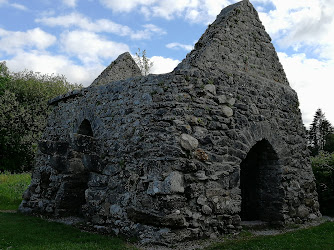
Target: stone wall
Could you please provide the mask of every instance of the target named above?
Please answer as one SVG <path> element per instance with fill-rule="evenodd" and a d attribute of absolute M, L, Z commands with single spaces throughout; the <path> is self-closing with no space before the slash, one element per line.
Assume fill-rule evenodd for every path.
<path fill-rule="evenodd" d="M 52 100 L 53 111 L 39 146 L 39 151 L 31 185 L 25 193 L 19 211 L 54 216 L 79 215 L 98 231 L 138 237 L 142 242 L 170 243 L 180 240 L 216 236 L 241 230 L 240 221 L 258 219 L 268 221 L 274 224 L 300 223 L 320 216 L 313 174 L 310 166 L 297 95 L 290 87 L 269 37 L 265 31 L 253 6 L 246 0 L 225 8 L 213 24 L 209 27 L 195 47 L 172 73 L 161 75 L 152 75 L 115 81 L 99 86 L 93 85 L 80 91 L 76 91 Z M 255 205 L 248 200 L 256 200 Z"/>

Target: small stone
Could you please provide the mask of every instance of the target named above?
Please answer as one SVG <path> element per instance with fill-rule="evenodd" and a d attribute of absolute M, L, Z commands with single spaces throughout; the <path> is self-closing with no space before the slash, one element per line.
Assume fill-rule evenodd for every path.
<path fill-rule="evenodd" d="M 172 193 L 184 193 L 184 188 L 183 175 L 180 173 L 176 171 L 174 171 L 169 174 L 164 181 L 162 185 L 163 185 L 163 193 L 169 194 Z"/>
<path fill-rule="evenodd" d="M 195 176 L 196 176 L 198 180 L 203 181 L 203 180 L 207 180 L 208 178 L 205 173 L 205 171 L 201 170 L 197 172 L 196 171 Z"/>
<path fill-rule="evenodd" d="M 205 196 L 201 195 L 197 198 L 197 203 L 201 205 L 205 205 L 207 200 L 207 198 Z"/>
<path fill-rule="evenodd" d="M 208 91 L 209 92 L 214 95 L 216 95 L 216 88 L 214 84 L 208 84 L 204 86 L 204 90 Z"/>
<path fill-rule="evenodd" d="M 232 106 L 234 105 L 236 100 L 234 99 L 236 98 L 231 98 L 233 97 L 227 99 L 227 103 Z"/>
<path fill-rule="evenodd" d="M 219 198 L 217 197 L 215 197 L 212 199 L 214 203 L 218 203 L 219 202 Z"/>
<path fill-rule="evenodd" d="M 119 205 L 115 204 L 111 206 L 110 209 L 110 214 L 114 217 L 118 218 L 121 217 L 122 213 L 123 212 L 121 207 Z"/>
<path fill-rule="evenodd" d="M 206 136 L 208 132 L 209 131 L 205 128 L 199 126 L 195 126 L 197 127 L 194 127 L 194 136 L 196 136 L 198 138 L 202 138 Z"/>
<path fill-rule="evenodd" d="M 217 100 L 219 104 L 223 104 L 227 103 L 227 99 L 226 95 L 221 95 L 216 97 L 218 98 L 215 100 Z"/>
<path fill-rule="evenodd" d="M 203 213 L 208 215 L 212 213 L 212 209 L 207 205 L 203 205 L 202 207 L 202 211 Z"/>
<path fill-rule="evenodd" d="M 210 236 L 211 239 L 217 239 L 217 235 L 215 233 L 211 233 Z"/>
<path fill-rule="evenodd" d="M 229 107 L 225 105 L 223 106 L 222 107 L 222 111 L 226 117 L 230 117 L 233 116 L 233 110 Z"/>
<path fill-rule="evenodd" d="M 307 217 L 311 220 L 314 220 L 318 218 L 318 216 L 314 214 L 311 214 Z"/>
<path fill-rule="evenodd" d="M 182 134 L 181 137 L 181 146 L 185 149 L 189 151 L 191 151 L 199 146 L 197 145 L 199 144 L 197 139 L 188 134 Z"/>
<path fill-rule="evenodd" d="M 309 214 L 309 212 L 306 206 L 305 205 L 301 205 L 300 207 L 299 205 L 297 212 L 297 216 L 301 218 L 306 218 Z"/>

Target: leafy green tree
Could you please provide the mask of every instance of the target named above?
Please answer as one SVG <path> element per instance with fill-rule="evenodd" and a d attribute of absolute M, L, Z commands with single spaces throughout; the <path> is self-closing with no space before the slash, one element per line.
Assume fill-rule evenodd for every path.
<path fill-rule="evenodd" d="M 47 117 L 50 111 L 47 101 L 59 95 L 63 94 L 76 88 L 81 88 L 81 85 L 73 84 L 68 83 L 64 76 L 50 75 L 37 73 L 30 71 L 24 71 L 17 73 L 9 72 L 4 62 L 0 64 L 0 143 L 0 171 L 8 170 L 14 172 L 29 170 L 32 168 L 38 141 L 46 124 Z"/>
<path fill-rule="evenodd" d="M 330 153 L 322 151 L 315 157 L 311 157 L 311 161 L 313 172 L 315 176 L 320 207 L 321 212 L 325 215 L 329 215 L 334 216 L 334 153 Z"/>
<path fill-rule="evenodd" d="M 7 85 L 10 80 L 10 78 L 9 74 L 8 69 L 5 62 L 0 62 L 0 95 L 3 94 L 4 90 L 5 90 Z"/>
<path fill-rule="evenodd" d="M 135 57 L 134 59 L 138 66 L 141 71 L 142 75 L 146 76 L 150 73 L 151 69 L 153 66 L 153 62 L 149 61 L 151 60 L 147 58 L 146 54 L 146 50 L 141 51 L 141 50 L 139 47 L 138 50 L 135 55 Z"/>
<path fill-rule="evenodd" d="M 313 121 L 308 132 L 308 137 L 309 147 L 313 156 L 317 155 L 319 151 L 324 150 L 325 144 L 326 146 L 326 141 L 328 136 L 333 133 L 333 128 L 330 122 L 325 118 L 325 115 L 320 108 L 315 113 Z"/>
<path fill-rule="evenodd" d="M 334 134 L 332 133 L 333 134 L 329 134 L 326 138 L 326 143 L 324 147 L 324 151 L 331 153 L 333 153 L 334 151 Z"/>

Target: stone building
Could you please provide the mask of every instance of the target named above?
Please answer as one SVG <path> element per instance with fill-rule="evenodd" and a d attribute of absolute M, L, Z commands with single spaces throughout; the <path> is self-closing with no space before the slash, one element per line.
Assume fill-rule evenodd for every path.
<path fill-rule="evenodd" d="M 52 217 L 81 216 L 98 231 L 138 237 L 142 242 L 154 242 L 167 243 L 187 239 L 215 236 L 240 230 L 240 221 L 261 220 L 276 224 L 300 223 L 320 216 L 313 173 L 310 166 L 297 94 L 290 86 L 270 39 L 259 19 L 258 14 L 249 1 L 245 0 L 223 9 L 196 44 L 194 49 L 170 74 L 141 76 L 129 54 L 122 54 L 90 87 L 55 98 L 49 102 L 53 109 L 40 144 L 31 184 L 25 193 L 20 212 L 48 215 Z"/>

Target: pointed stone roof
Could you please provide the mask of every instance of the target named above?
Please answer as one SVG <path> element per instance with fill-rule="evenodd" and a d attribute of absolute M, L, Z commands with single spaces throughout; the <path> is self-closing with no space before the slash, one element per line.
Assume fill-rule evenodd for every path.
<path fill-rule="evenodd" d="M 126 52 L 122 54 L 114 61 L 95 79 L 91 85 L 101 85 L 109 83 L 115 81 L 119 80 L 123 80 L 129 78 L 142 75 L 140 70 L 139 68 L 133 59 L 129 52 Z"/>
<path fill-rule="evenodd" d="M 178 70 L 196 68 L 218 74 L 222 72 L 235 73 L 240 72 L 257 77 L 265 78 L 288 85 L 288 81 L 271 40 L 260 20 L 256 10 L 248 0 L 244 0 L 223 9 L 216 19 L 208 28 L 196 44 L 195 47 L 179 65 L 176 69 Z"/>

